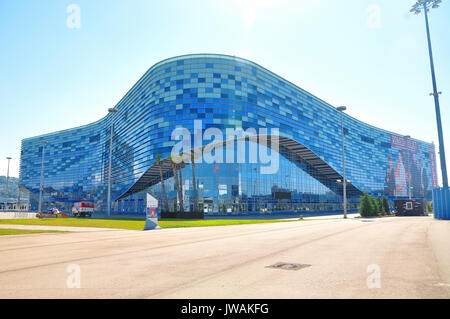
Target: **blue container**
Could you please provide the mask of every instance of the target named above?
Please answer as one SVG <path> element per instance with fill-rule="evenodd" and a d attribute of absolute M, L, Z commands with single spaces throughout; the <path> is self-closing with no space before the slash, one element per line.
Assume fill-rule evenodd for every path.
<path fill-rule="evenodd" d="M 450 190 L 449 186 L 444 188 L 438 188 L 433 190 L 433 208 L 435 219 L 450 220 Z"/>

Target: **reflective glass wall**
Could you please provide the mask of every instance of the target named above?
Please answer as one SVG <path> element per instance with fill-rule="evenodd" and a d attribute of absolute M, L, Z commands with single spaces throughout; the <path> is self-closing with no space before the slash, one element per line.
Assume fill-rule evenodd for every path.
<path fill-rule="evenodd" d="M 317 180 L 313 172 L 309 170 L 306 164 L 296 162 L 290 154 L 279 154 L 279 168 L 275 174 L 261 174 L 261 164 L 239 163 L 205 164 L 194 163 L 195 177 L 195 184 L 197 189 L 199 209 L 207 215 L 287 214 L 296 213 L 301 214 L 336 211 L 342 210 L 342 193 L 337 194 Z M 184 211 L 193 211 L 194 203 L 194 183 L 192 163 L 187 163 L 182 170 L 182 192 Z M 179 200 L 173 175 L 169 172 L 163 176 L 170 210 L 175 211 Z M 144 191 L 143 194 L 150 193 L 162 203 L 164 199 L 160 182 Z M 349 196 L 349 209 L 354 210 L 358 207 L 359 196 Z M 226 148 L 222 147 L 222 151 L 226 157 Z"/>

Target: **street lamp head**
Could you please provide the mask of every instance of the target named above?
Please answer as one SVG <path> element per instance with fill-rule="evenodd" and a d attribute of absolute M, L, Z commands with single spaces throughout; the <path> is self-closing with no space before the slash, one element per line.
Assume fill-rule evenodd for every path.
<path fill-rule="evenodd" d="M 109 108 L 108 111 L 110 113 L 114 113 L 119 112 L 114 108 Z"/>
<path fill-rule="evenodd" d="M 43 142 L 42 140 L 42 144 L 45 145 L 48 143 L 48 142 L 44 140 Z"/>
<path fill-rule="evenodd" d="M 417 15 L 421 13 L 423 8 L 425 7 L 427 11 L 428 12 L 430 8 L 436 9 L 440 7 L 440 5 L 442 2 L 442 0 L 418 0 L 412 7 L 410 11 L 410 12 L 415 14 Z"/>
<path fill-rule="evenodd" d="M 347 110 L 346 106 L 341 106 L 337 107 L 337 110 L 343 112 Z"/>
<path fill-rule="evenodd" d="M 6 157 L 7 160 L 11 160 L 13 158 L 10 157 Z"/>

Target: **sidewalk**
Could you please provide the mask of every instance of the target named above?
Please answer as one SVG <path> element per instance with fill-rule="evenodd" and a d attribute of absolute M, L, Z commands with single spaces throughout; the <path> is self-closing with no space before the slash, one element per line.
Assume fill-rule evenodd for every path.
<path fill-rule="evenodd" d="M 320 216 L 308 217 L 304 217 L 304 219 L 315 219 L 343 219 L 344 217 L 344 215 L 342 214 L 338 215 L 334 215 Z M 352 214 L 347 214 L 347 218 L 350 219 L 352 219 L 361 215 L 358 213 L 354 213 Z"/>
<path fill-rule="evenodd" d="M 297 215 L 287 214 L 285 215 L 281 214 L 276 215 L 265 215 L 257 216 L 253 215 L 235 216 L 230 215 L 226 216 L 205 216 L 205 219 L 209 220 L 224 219 L 233 219 L 237 220 L 241 219 L 246 220 L 296 220 L 300 219 L 302 215 Z M 335 219 L 344 218 L 344 214 L 329 214 L 331 215 L 322 214 L 318 215 L 314 214 L 312 215 L 304 214 L 302 219 L 310 220 L 315 219 L 313 220 L 320 219 Z M 347 216 L 350 219 L 354 218 L 361 215 L 358 213 L 348 213 Z"/>
<path fill-rule="evenodd" d="M 24 225 L 4 224 L 0 224 L 0 228 L 5 229 L 14 229 L 37 230 L 53 230 L 57 231 L 76 232 L 90 232 L 109 231 L 113 231 L 124 230 L 122 229 L 104 228 L 84 227 L 80 227 L 58 226 L 52 226 L 30 225 Z"/>

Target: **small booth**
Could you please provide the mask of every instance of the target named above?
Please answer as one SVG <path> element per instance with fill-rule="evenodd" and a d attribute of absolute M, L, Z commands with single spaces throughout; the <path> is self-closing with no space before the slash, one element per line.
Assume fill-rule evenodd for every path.
<path fill-rule="evenodd" d="M 424 200 L 425 199 L 409 199 L 407 200 L 395 200 L 394 203 L 397 217 L 398 216 L 424 216 L 428 215 L 427 210 L 426 204 Z"/>

